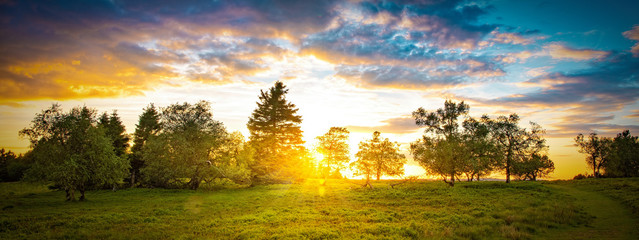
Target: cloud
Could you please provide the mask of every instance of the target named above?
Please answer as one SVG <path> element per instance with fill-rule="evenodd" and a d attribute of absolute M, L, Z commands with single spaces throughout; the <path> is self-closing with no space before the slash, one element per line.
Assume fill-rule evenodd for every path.
<path fill-rule="evenodd" d="M 570 48 L 558 43 L 554 43 L 544 47 L 544 49 L 552 58 L 557 59 L 568 59 L 572 60 L 583 61 L 597 59 L 601 59 L 605 57 L 611 53 L 604 51 L 595 50 L 587 49 L 576 49 Z"/>
<path fill-rule="evenodd" d="M 415 123 L 415 120 L 410 117 L 400 117 L 398 118 L 392 118 L 381 121 L 385 124 L 377 126 L 346 126 L 347 129 L 352 132 L 361 132 L 370 133 L 376 131 L 383 133 L 388 133 L 401 134 L 412 133 L 420 129 Z"/>
<path fill-rule="evenodd" d="M 113 97 L 139 94 L 163 84 L 178 84 L 183 81 L 200 81 L 215 84 L 243 81 L 244 77 L 266 70 L 266 62 L 279 59 L 288 54 L 270 38 L 297 40 L 304 35 L 321 30 L 334 18 L 333 1 L 232 1 L 189 1 L 177 3 L 170 1 L 143 2 L 135 1 L 72 1 L 62 2 L 40 1 L 20 1 L 13 4 L 1 5 L 3 15 L 0 29 L 0 78 L 0 102 L 34 99 L 67 99 L 93 97 Z"/>
<path fill-rule="evenodd" d="M 634 118 L 639 119 L 639 110 L 634 110 L 633 109 L 632 114 L 624 116 L 624 118 L 632 118 L 630 119 Z"/>
<path fill-rule="evenodd" d="M 534 43 L 534 39 L 528 38 L 526 38 L 516 33 L 502 33 L 494 31 L 493 33 L 494 37 L 490 40 L 493 42 L 505 44 L 522 45 L 528 45 L 532 43 Z"/>
<path fill-rule="evenodd" d="M 629 39 L 639 41 L 639 25 L 635 25 L 632 29 L 625 32 L 623 32 L 623 36 Z M 634 54 L 635 58 L 637 56 L 639 56 L 639 42 L 634 44 L 630 51 Z"/>
<path fill-rule="evenodd" d="M 612 119 L 614 112 L 621 110 L 626 106 L 637 103 L 639 99 L 639 78 L 636 73 L 639 68 L 639 59 L 633 57 L 628 53 L 617 53 L 607 57 L 605 61 L 595 62 L 590 69 L 566 73 L 557 72 L 544 74 L 521 83 L 524 87 L 525 85 L 539 88 L 530 92 L 513 94 L 508 96 L 492 99 L 469 99 L 483 105 L 508 109 L 520 108 L 531 109 L 541 109 L 552 112 L 558 112 L 563 115 L 571 113 L 553 125 L 557 129 L 554 133 L 566 132 L 571 134 L 578 130 L 583 131 L 594 129 L 606 129 L 606 131 L 621 131 L 614 129 L 627 128 L 635 129 L 638 125 L 618 125 L 609 123 Z"/>

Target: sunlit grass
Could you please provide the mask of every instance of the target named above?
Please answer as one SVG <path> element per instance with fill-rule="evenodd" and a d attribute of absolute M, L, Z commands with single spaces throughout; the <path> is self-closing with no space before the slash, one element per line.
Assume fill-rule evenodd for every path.
<path fill-rule="evenodd" d="M 43 190 L 40 186 L 30 186 L 20 183 L 0 183 L 3 199 L 0 205 L 3 209 L 0 213 L 0 239 L 27 238 L 81 238 L 156 239 L 160 238 L 249 239 L 416 239 L 431 238 L 490 239 L 527 239 L 544 233 L 550 229 L 559 230 L 584 225 L 591 217 L 575 204 L 575 199 L 539 182 L 517 182 L 510 184 L 499 182 L 461 182 L 452 188 L 441 182 L 409 182 L 391 188 L 388 181 L 375 182 L 372 189 L 361 188 L 356 181 L 330 180 L 322 187 L 318 180 L 309 180 L 301 184 L 266 185 L 249 188 L 210 190 L 125 189 L 114 192 L 105 190 L 88 192 L 86 202 L 64 202 L 64 192 Z M 17 188 L 26 190 L 12 194 L 5 193 Z"/>

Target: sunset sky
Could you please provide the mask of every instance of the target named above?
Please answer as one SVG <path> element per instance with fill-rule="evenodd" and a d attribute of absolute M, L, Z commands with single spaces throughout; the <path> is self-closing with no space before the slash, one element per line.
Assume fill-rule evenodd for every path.
<path fill-rule="evenodd" d="M 85 105 L 103 112 L 117 110 L 130 134 L 134 131 L 138 116 L 149 102 L 161 107 L 177 102 L 206 100 L 212 103 L 214 117 L 232 131 L 240 131 L 247 137 L 246 123 L 258 100 L 259 90 L 270 88 L 277 79 L 289 87 L 288 99 L 298 106 L 303 119 L 302 127 L 308 147 L 313 147 L 315 137 L 324 133 L 332 126 L 346 126 L 351 132 L 353 154 L 359 142 L 377 130 L 384 136 L 401 143 L 404 150 L 423 133 L 410 116 L 419 106 L 431 111 L 443 106 L 445 98 L 469 103 L 471 116 L 518 114 L 522 117 L 521 126 L 527 127 L 530 120 L 547 129 L 550 158 L 555 161 L 556 171 L 550 178 L 569 178 L 588 171 L 583 157 L 572 144 L 576 134 L 594 132 L 611 137 L 627 128 L 633 136 L 639 133 L 639 2 L 635 1 L 396 1 L 121 1 L 23 1 L 1 0 L 0 7 L 0 146 L 21 153 L 28 151 L 28 140 L 18 137 L 18 131 L 27 126 L 35 114 L 57 102 L 65 109 Z M 407 167 L 407 175 L 422 175 L 423 171 L 412 160 Z"/>

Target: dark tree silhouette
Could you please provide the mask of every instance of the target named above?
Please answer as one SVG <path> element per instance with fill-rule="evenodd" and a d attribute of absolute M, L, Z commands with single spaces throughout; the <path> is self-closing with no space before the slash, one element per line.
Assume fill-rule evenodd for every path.
<path fill-rule="evenodd" d="M 606 165 L 610 158 L 612 141 L 610 138 L 602 137 L 600 138 L 597 133 L 591 133 L 587 141 L 583 134 L 578 134 L 575 139 L 576 145 L 579 152 L 587 155 L 586 159 L 586 163 L 591 167 L 593 171 L 593 175 L 597 178 L 602 176 L 601 169 Z"/>
<path fill-rule="evenodd" d="M 607 175 L 613 177 L 639 177 L 639 137 L 630 135 L 629 130 L 625 130 L 614 138 L 612 142 L 609 163 L 604 166 Z"/>

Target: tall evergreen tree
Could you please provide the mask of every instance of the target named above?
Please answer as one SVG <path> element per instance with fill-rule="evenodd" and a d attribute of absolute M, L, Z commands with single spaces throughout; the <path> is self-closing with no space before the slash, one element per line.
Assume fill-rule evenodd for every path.
<path fill-rule="evenodd" d="M 136 129 L 133 135 L 133 145 L 131 149 L 131 154 L 129 158 L 131 166 L 130 174 L 130 181 L 132 186 L 134 186 L 136 182 L 136 178 L 139 178 L 140 173 L 140 169 L 144 166 L 144 162 L 142 156 L 142 151 L 147 141 L 151 136 L 155 136 L 161 129 L 160 120 L 160 115 L 159 113 L 153 104 L 151 104 L 145 108 L 143 113 L 139 117 L 138 125 L 136 123 Z"/>
<path fill-rule="evenodd" d="M 116 156 L 120 157 L 124 156 L 129 146 L 129 141 L 130 139 L 122 122 L 119 116 L 116 111 L 113 111 L 111 115 L 108 115 L 106 112 L 101 115 L 98 122 L 98 126 L 103 128 L 106 135 L 111 141 Z"/>
<path fill-rule="evenodd" d="M 296 179 L 301 177 L 305 162 L 304 158 L 306 151 L 305 147 L 303 146 L 302 133 L 300 126 L 302 119 L 297 113 L 298 109 L 294 104 L 286 100 L 285 95 L 289 91 L 282 82 L 278 81 L 267 91 L 260 91 L 259 100 L 255 109 L 249 119 L 247 126 L 250 133 L 250 143 L 254 147 L 256 159 L 252 167 L 255 180 L 262 181 L 268 181 L 273 180 L 278 181 Z"/>

